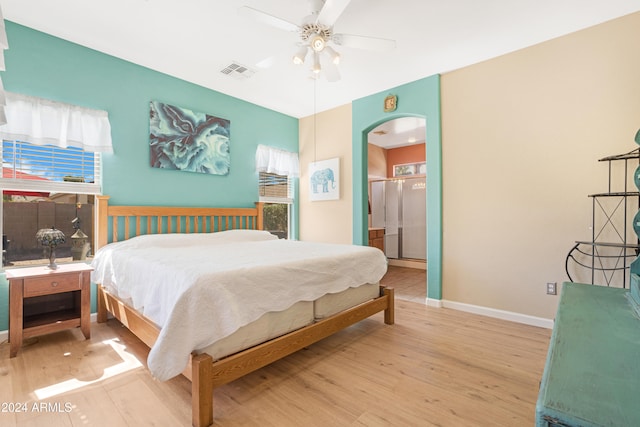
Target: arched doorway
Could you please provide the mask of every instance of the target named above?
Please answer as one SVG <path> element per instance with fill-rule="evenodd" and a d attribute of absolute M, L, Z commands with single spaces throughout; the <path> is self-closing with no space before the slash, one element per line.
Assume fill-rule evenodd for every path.
<path fill-rule="evenodd" d="M 435 75 L 391 89 L 388 91 L 355 100 L 352 103 L 353 227 L 353 244 L 368 244 L 368 167 L 367 134 L 380 124 L 394 118 L 411 116 L 424 118 L 426 122 L 426 166 L 428 178 L 426 183 L 427 199 L 427 255 L 429 266 L 427 273 L 427 304 L 441 307 L 442 293 L 442 166 L 440 95 L 440 75 Z M 397 97 L 396 109 L 392 112 L 385 111 L 385 99 L 391 94 Z"/>

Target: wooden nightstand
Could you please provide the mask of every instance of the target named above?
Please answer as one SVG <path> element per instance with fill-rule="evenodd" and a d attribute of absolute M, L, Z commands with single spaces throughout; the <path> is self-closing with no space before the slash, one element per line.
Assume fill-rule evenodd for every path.
<path fill-rule="evenodd" d="M 90 274 L 92 267 L 84 263 L 60 264 L 57 270 L 51 270 L 44 266 L 5 270 L 6 276 L 9 282 L 9 327 L 10 357 L 15 357 L 22 345 L 23 339 L 74 327 L 80 327 L 86 339 L 90 339 Z M 60 301 L 52 302 L 53 296 L 63 297 Z"/>

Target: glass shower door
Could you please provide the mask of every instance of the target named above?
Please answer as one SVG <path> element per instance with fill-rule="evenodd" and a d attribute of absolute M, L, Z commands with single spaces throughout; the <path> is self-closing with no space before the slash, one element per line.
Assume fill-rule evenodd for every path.
<path fill-rule="evenodd" d="M 401 257 L 404 258 L 426 260 L 426 182 L 425 178 L 412 178 L 406 179 L 402 182 L 402 226 L 401 249 Z"/>
<path fill-rule="evenodd" d="M 385 254 L 388 258 L 395 259 L 409 258 L 411 259 L 426 260 L 426 182 L 424 177 L 417 178 L 393 179 L 382 181 L 375 181 L 371 183 L 371 189 L 372 227 L 385 229 Z"/>
<path fill-rule="evenodd" d="M 402 230 L 400 205 L 401 189 L 397 181 L 390 180 L 384 182 L 385 194 L 385 253 L 388 258 L 400 258 L 400 242 Z"/>

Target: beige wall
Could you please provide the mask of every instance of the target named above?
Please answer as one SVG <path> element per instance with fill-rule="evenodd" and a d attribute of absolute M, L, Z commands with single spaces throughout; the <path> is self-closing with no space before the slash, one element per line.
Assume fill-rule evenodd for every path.
<path fill-rule="evenodd" d="M 301 240 L 348 244 L 352 242 L 352 229 L 353 225 L 352 214 L 352 155 L 351 132 L 351 105 L 347 105 L 327 111 L 318 113 L 315 119 L 311 116 L 301 119 L 299 124 L 300 170 L 300 224 L 299 231 Z M 315 160 L 319 161 L 336 158 L 340 158 L 340 199 L 336 201 L 320 201 L 310 202 L 309 197 L 309 164 Z M 314 137 L 314 121 L 316 130 Z"/>
<path fill-rule="evenodd" d="M 553 319 L 558 297 L 545 295 L 545 283 L 565 281 L 564 261 L 575 240 L 591 240 L 591 200 L 587 195 L 607 190 L 607 166 L 596 160 L 609 155 L 623 153 L 637 148 L 632 139 L 640 126 L 640 12 L 632 15 L 486 62 L 442 75 L 443 185 L 443 299 Z"/>
<path fill-rule="evenodd" d="M 633 138 L 640 125 L 640 12 L 601 25 L 466 68 L 442 75 L 443 183 L 443 299 L 452 301 L 550 319 L 554 317 L 558 297 L 545 295 L 545 283 L 565 281 L 564 258 L 576 240 L 591 240 L 591 194 L 606 191 L 607 169 L 599 158 L 636 149 Z M 336 202 L 308 202 L 308 163 L 313 160 L 313 117 L 300 120 L 300 237 L 304 240 L 351 243 L 352 234 L 351 105 L 317 114 L 317 160 L 341 157 L 341 199 Z"/>

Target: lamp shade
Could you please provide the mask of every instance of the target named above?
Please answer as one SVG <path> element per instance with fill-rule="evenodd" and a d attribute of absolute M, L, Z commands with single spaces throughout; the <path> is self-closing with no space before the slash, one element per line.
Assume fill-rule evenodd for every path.
<path fill-rule="evenodd" d="M 318 52 L 314 52 L 314 61 L 312 69 L 313 73 L 318 74 L 320 73 L 321 69 L 320 61 Z"/>
<path fill-rule="evenodd" d="M 55 262 L 55 250 L 56 246 L 66 241 L 64 233 L 52 226 L 50 229 L 40 229 L 36 234 L 36 239 L 41 245 L 49 248 L 49 263 L 48 268 L 53 270 L 57 269 L 57 265 Z"/>
<path fill-rule="evenodd" d="M 308 46 L 302 46 L 298 51 L 293 57 L 293 63 L 297 65 L 300 65 L 304 63 L 308 50 Z"/>
<path fill-rule="evenodd" d="M 65 242 L 66 240 L 64 233 L 61 231 L 56 229 L 52 226 L 51 228 L 45 229 L 40 229 L 36 234 L 36 239 L 41 245 L 50 247 L 58 245 Z"/>
<path fill-rule="evenodd" d="M 328 54 L 330 59 L 333 64 L 338 65 L 340 62 L 340 54 L 334 50 L 334 49 L 329 46 L 328 45 L 325 49 L 326 53 Z"/>

